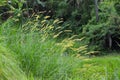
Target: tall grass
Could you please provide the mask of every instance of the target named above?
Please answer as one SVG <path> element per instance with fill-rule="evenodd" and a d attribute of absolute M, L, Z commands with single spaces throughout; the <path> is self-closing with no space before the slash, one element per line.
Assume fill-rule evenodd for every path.
<path fill-rule="evenodd" d="M 4 48 L 3 46 L 2 48 L 0 44 L 0 80 L 27 80 L 27 77 L 26 76 L 19 66 L 17 60 L 16 62 L 15 58 L 9 50 Z"/>
<path fill-rule="evenodd" d="M 1 28 L 1 36 L 4 36 L 2 40 L 1 39 L 1 44 L 6 47 L 13 51 L 15 53 L 13 53 L 16 57 L 16 61 L 17 59 L 20 63 L 19 65 L 20 67 L 26 74 L 28 76 L 32 75 L 39 79 L 48 80 L 67 80 L 73 77 L 75 77 L 70 75 L 74 74 L 74 68 L 75 68 L 77 64 L 74 62 L 77 62 L 77 60 L 72 57 L 64 55 L 65 49 L 66 47 L 62 46 L 65 44 L 61 44 L 63 45 L 57 43 L 56 40 L 51 37 L 49 37 L 50 33 L 49 35 L 47 31 L 43 32 L 43 29 L 39 30 L 39 32 L 37 31 L 31 31 L 26 33 L 23 28 L 19 27 L 19 25 L 10 24 L 9 20 L 7 24 L 7 22 L 2 25 Z M 45 28 L 44 30 L 46 30 Z"/>

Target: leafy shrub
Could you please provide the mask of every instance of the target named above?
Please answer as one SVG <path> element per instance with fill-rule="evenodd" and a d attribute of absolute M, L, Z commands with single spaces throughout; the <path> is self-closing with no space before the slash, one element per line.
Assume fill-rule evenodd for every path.
<path fill-rule="evenodd" d="M 120 2 L 116 2 L 114 6 L 118 14 L 119 16 L 120 14 Z"/>
<path fill-rule="evenodd" d="M 95 20 L 95 16 L 90 20 L 88 24 L 84 26 L 83 31 L 83 35 L 84 33 L 86 37 L 86 41 L 87 40 L 90 47 L 93 46 L 94 46 L 92 50 L 99 50 L 108 48 L 111 49 L 112 47 L 112 50 L 115 46 L 116 44 L 117 46 L 116 42 L 120 43 L 119 42 L 119 40 L 116 41 L 115 37 L 116 38 L 120 39 L 119 38 L 120 33 L 119 35 L 120 18 L 115 9 L 114 6 L 115 3 L 113 2 L 104 2 L 100 4 L 99 7 L 101 11 L 100 13 L 99 11 L 99 20 L 97 23 Z M 111 6 L 108 6 L 109 5 Z"/>

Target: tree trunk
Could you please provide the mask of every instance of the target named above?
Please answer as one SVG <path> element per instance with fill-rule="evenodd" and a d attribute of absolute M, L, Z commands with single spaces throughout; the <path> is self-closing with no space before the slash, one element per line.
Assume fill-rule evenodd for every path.
<path fill-rule="evenodd" d="M 96 17 L 96 21 L 97 23 L 99 19 L 98 12 L 98 0 L 94 0 L 95 6 L 95 11 Z"/>

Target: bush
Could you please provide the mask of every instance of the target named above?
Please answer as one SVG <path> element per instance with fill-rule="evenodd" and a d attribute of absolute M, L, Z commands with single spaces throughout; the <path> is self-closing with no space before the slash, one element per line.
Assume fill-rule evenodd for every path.
<path fill-rule="evenodd" d="M 100 13 L 99 11 L 99 20 L 100 21 L 96 22 L 95 16 L 90 20 L 88 24 L 83 27 L 83 35 L 84 33 L 86 37 L 86 41 L 87 40 L 90 47 L 93 46 L 94 46 L 92 50 L 101 50 L 108 49 L 112 49 L 116 48 L 115 49 L 117 48 L 115 47 L 116 45 L 118 49 L 120 47 L 118 46 L 119 43 L 119 36 L 120 36 L 119 32 L 120 18 L 115 9 L 114 6 L 115 3 L 113 2 L 104 2 L 100 4 L 99 7 L 101 11 Z M 116 43 L 117 43 L 118 43 L 117 45 Z M 108 6 L 109 5 L 111 6 Z"/>

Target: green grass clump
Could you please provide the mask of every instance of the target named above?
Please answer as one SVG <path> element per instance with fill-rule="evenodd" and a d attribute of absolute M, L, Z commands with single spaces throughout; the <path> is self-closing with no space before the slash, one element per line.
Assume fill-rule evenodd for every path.
<path fill-rule="evenodd" d="M 69 57 L 64 55 L 64 48 L 59 45 L 55 43 L 57 42 L 53 39 L 49 39 L 49 38 L 45 40 L 43 39 L 41 39 L 41 37 L 39 33 L 30 33 L 28 34 L 20 33 L 20 35 L 14 35 L 12 38 L 8 37 L 8 41 L 3 42 L 8 45 L 5 46 L 8 47 L 13 51 L 17 58 L 20 62 L 21 65 L 20 65 L 22 69 L 27 75 L 31 75 L 31 74 L 44 80 L 56 80 L 57 77 L 57 80 L 61 80 L 66 78 L 66 80 L 71 77 L 74 77 L 72 76 L 71 76 L 73 72 L 74 67 L 75 67 L 76 63 L 74 63 L 74 58 L 69 56 Z"/>
<path fill-rule="evenodd" d="M 0 80 L 27 80 L 27 78 L 23 71 L 21 70 L 18 64 L 18 62 L 17 62 L 12 54 L 13 53 L 9 53 L 11 52 L 9 51 L 3 47 L 2 48 L 0 44 Z"/>
<path fill-rule="evenodd" d="M 49 34 L 43 34 L 41 29 L 39 32 L 37 31 L 24 32 L 24 30 L 23 29 L 18 27 L 18 25 L 14 25 L 12 26 L 8 24 L 10 23 L 4 23 L 1 28 L 1 36 L 3 37 L 1 40 L 1 44 L 2 44 L 6 47 L 13 51 L 16 58 L 20 63 L 20 68 L 25 72 L 27 76 L 31 76 L 32 74 L 35 78 L 39 79 L 48 80 L 66 80 L 71 79 L 76 76 L 72 76 L 73 73 L 74 75 L 74 70 L 77 64 L 74 62 L 77 62 L 77 60 L 72 57 L 68 56 L 66 56 L 64 52 L 66 47 L 64 42 L 62 45 L 61 42 L 57 43 L 56 40 L 51 37 L 49 37 Z"/>

